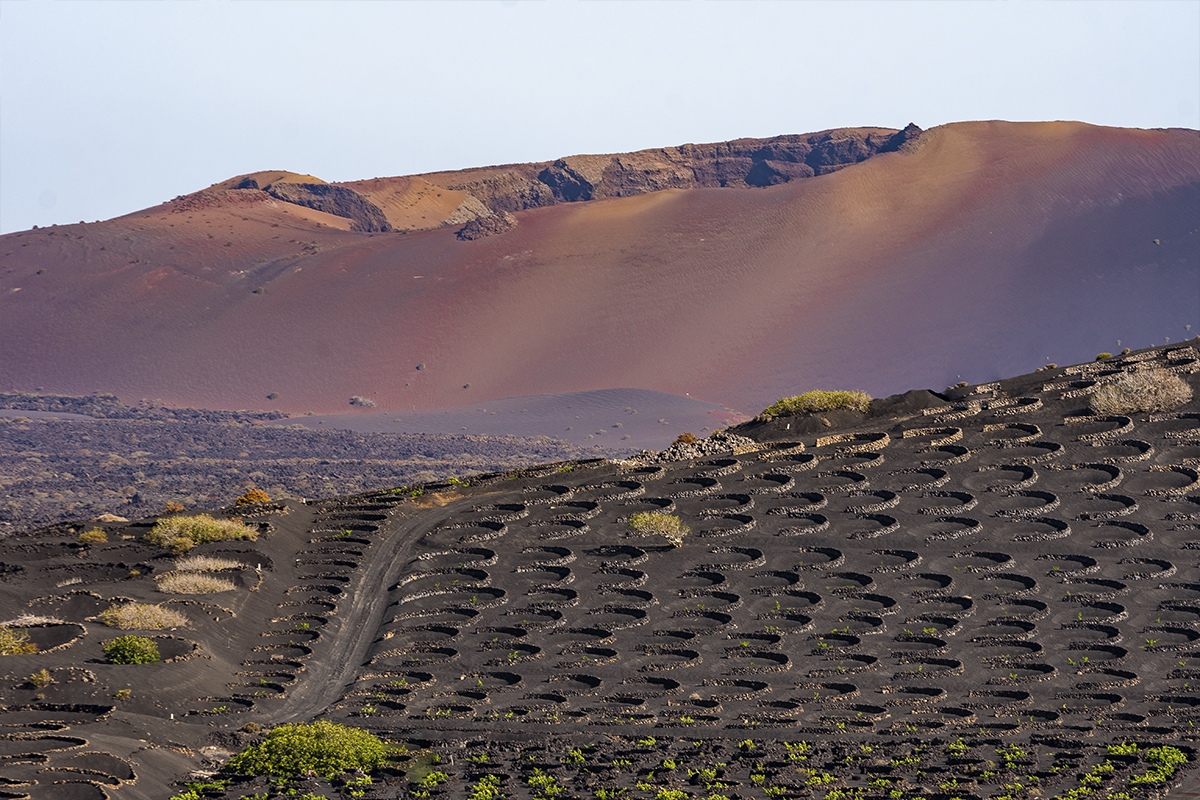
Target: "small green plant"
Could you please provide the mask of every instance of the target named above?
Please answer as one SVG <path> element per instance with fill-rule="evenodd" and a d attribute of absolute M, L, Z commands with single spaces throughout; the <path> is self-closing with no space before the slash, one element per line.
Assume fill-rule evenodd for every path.
<path fill-rule="evenodd" d="M 37 645 L 29 641 L 29 635 L 26 630 L 6 627 L 0 627 L 0 655 L 18 655 L 34 653 L 38 651 Z"/>
<path fill-rule="evenodd" d="M 667 539 L 674 546 L 678 547 L 682 545 L 684 538 L 692 531 L 676 516 L 659 512 L 644 512 L 631 515 L 628 520 L 629 527 L 640 535 L 658 535 Z"/>
<path fill-rule="evenodd" d="M 1120 743 L 1108 745 L 1108 753 L 1111 755 L 1134 755 L 1138 753 L 1140 749 L 1136 743 Z"/>
<path fill-rule="evenodd" d="M 55 682 L 49 671 L 44 668 L 29 676 L 27 680 L 34 687 L 40 689 L 45 688 L 51 685 Z"/>
<path fill-rule="evenodd" d="M 129 635 L 106 641 L 103 645 L 105 656 L 110 663 L 129 665 L 155 663 L 161 660 L 157 644 L 152 640 L 144 637 Z"/>
<path fill-rule="evenodd" d="M 554 776 L 543 772 L 540 768 L 535 768 L 532 775 L 526 777 L 526 783 L 534 792 L 535 800 L 543 800 L 559 796 L 565 792 L 565 788 L 558 784 Z"/>
<path fill-rule="evenodd" d="M 359 769 L 368 771 L 380 765 L 395 752 L 394 748 L 367 731 L 319 720 L 311 723 L 285 724 L 272 729 L 261 743 L 252 746 L 235 755 L 226 765 L 226 769 L 235 774 L 254 775 L 300 776 L 310 772 L 325 778 Z M 440 775 L 445 779 L 444 773 L 430 773 L 429 777 Z"/>
<path fill-rule="evenodd" d="M 500 787 L 500 780 L 498 776 L 489 774 L 481 777 L 472 788 L 471 792 L 468 796 L 467 800 L 498 800 L 503 797 Z"/>
<path fill-rule="evenodd" d="M 852 409 L 866 414 L 869 409 L 871 397 L 864 392 L 850 391 L 811 391 L 797 396 L 782 398 L 762 412 L 762 417 L 782 417 L 844 409 Z"/>
<path fill-rule="evenodd" d="M 1187 762 L 1187 756 L 1181 749 L 1168 746 L 1147 749 L 1142 755 L 1143 762 L 1153 765 L 1144 775 L 1134 777 L 1129 780 L 1130 785 L 1157 783 L 1164 783 L 1172 777 L 1179 766 Z"/>
<path fill-rule="evenodd" d="M 119 701 L 128 699 L 132 695 L 131 689 L 126 688 L 119 690 L 112 695 L 113 699 Z"/>
<path fill-rule="evenodd" d="M 1112 358 L 1112 354 L 1107 352 L 1101 352 L 1096 355 L 1095 361 L 1099 361 L 1106 360 Z"/>
<path fill-rule="evenodd" d="M 77 541 L 81 544 L 93 544 L 106 543 L 108 540 L 106 533 L 102 530 L 98 528 L 93 529 L 80 533 Z"/>

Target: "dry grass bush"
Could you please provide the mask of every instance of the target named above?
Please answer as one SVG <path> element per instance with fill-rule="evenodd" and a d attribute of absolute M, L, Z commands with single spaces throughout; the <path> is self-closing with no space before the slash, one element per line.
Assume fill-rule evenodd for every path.
<path fill-rule="evenodd" d="M 646 512 L 630 515 L 628 522 L 629 526 L 637 533 L 643 535 L 661 535 L 677 547 L 682 545 L 684 537 L 692 532 L 677 516 L 658 512 Z"/>
<path fill-rule="evenodd" d="M 80 533 L 78 537 L 78 542 L 82 544 L 92 544 L 105 543 L 108 541 L 106 533 L 102 530 L 94 527 L 93 529 Z"/>
<path fill-rule="evenodd" d="M 176 559 L 175 564 L 176 571 L 187 572 L 214 571 L 243 569 L 246 565 L 235 560 L 198 554 Z"/>
<path fill-rule="evenodd" d="M 1124 373 L 1111 383 L 1100 386 L 1089 398 L 1089 407 L 1098 414 L 1123 414 L 1160 411 L 1176 407 L 1190 401 L 1192 397 L 1191 387 L 1177 375 L 1162 368 L 1150 368 L 1143 370 Z"/>
<path fill-rule="evenodd" d="M 134 602 L 118 606 L 113 606 L 98 614 L 98 619 L 108 626 L 124 630 L 135 629 L 150 629 L 154 630 L 186 626 L 188 622 L 187 617 L 178 611 L 159 605 L 138 603 Z"/>
<path fill-rule="evenodd" d="M 186 510 L 186 508 L 182 503 L 175 501 L 168 501 L 164 507 L 164 513 L 170 514 L 174 514 L 182 512 Z"/>
<path fill-rule="evenodd" d="M 782 398 L 774 404 L 763 411 L 760 416 L 769 417 L 779 417 L 829 411 L 840 409 L 852 409 L 864 413 L 868 412 L 871 400 L 868 393 L 853 391 L 811 391 L 794 397 Z"/>
<path fill-rule="evenodd" d="M 673 442 L 673 444 L 693 444 L 699 441 L 698 437 L 694 434 L 690 432 L 686 432 L 679 435 Z"/>
<path fill-rule="evenodd" d="M 29 641 L 29 633 L 23 630 L 5 627 L 0 627 L 0 655 L 17 655 L 34 653 L 38 651 L 38 646 Z"/>
<path fill-rule="evenodd" d="M 176 572 L 162 575 L 156 578 L 157 587 L 159 591 L 172 594 L 208 594 L 229 591 L 236 588 L 235 584 L 229 580 L 198 572 Z"/>
<path fill-rule="evenodd" d="M 196 545 L 210 542 L 237 539 L 255 539 L 258 533 L 237 520 L 220 520 L 205 514 L 191 516 L 177 516 L 161 518 L 147 535 L 147 539 L 151 542 L 165 548 L 178 555 L 185 553 Z"/>

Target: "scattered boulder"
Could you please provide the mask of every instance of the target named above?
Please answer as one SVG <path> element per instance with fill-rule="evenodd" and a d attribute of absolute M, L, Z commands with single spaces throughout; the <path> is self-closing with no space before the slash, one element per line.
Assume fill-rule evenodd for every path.
<path fill-rule="evenodd" d="M 660 452 L 643 451 L 632 459 L 641 464 L 651 465 L 700 458 L 732 452 L 745 448 L 755 448 L 756 442 L 752 439 L 720 429 L 707 438 L 689 442 L 677 441 L 666 450 Z"/>

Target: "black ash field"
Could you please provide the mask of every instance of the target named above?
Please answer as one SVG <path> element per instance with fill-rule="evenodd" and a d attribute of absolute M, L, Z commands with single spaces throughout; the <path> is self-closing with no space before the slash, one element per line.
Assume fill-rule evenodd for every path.
<path fill-rule="evenodd" d="M 230 587 L 214 594 L 165 594 L 165 579 L 186 571 L 170 551 L 146 539 L 155 521 L 67 523 L 0 540 L 0 594 L 6 629 L 39 652 L 0 657 L 0 798 L 274 797 L 753 798 L 997 800 L 1159 797 L 1194 790 L 1200 697 L 1200 406 L 1195 399 L 1160 413 L 1095 413 L 1087 402 L 1097 387 L 1154 367 L 1170 371 L 1200 390 L 1200 361 L 1190 342 L 891 403 L 890 412 L 857 418 L 849 412 L 740 426 L 759 441 L 730 436 L 635 459 L 566 462 L 313 503 L 263 503 L 213 513 L 244 518 L 258 538 L 200 544 L 188 552 L 233 562 L 207 571 Z M 367 776 L 279 779 L 222 773 L 222 763 L 274 725 L 318 719 L 365 728 L 407 750 Z M 129 602 L 158 604 L 187 618 L 179 628 L 126 631 L 156 640 L 165 661 L 138 665 L 107 664 L 102 643 L 123 633 L 100 622 L 102 611 Z M 648 511 L 676 515 L 693 529 L 680 545 L 631 534 L 628 517 Z"/>

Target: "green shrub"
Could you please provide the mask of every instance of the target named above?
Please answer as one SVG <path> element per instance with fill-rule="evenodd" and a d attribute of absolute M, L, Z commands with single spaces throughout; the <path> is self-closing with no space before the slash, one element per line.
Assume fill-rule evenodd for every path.
<path fill-rule="evenodd" d="M 645 512 L 631 515 L 628 520 L 629 527 L 637 533 L 643 535 L 660 535 L 667 539 L 675 546 L 682 546 L 684 537 L 692 532 L 678 517 L 660 512 Z"/>
<path fill-rule="evenodd" d="M 1112 358 L 1112 354 L 1107 352 L 1102 352 L 1096 355 L 1095 361 L 1106 360 Z"/>
<path fill-rule="evenodd" d="M 130 635 L 120 637 L 104 642 L 103 647 L 105 655 L 109 662 L 119 664 L 143 664 L 159 662 L 161 659 L 157 645 L 153 640 L 143 637 Z"/>
<path fill-rule="evenodd" d="M 43 668 L 29 676 L 28 680 L 30 684 L 39 689 L 47 687 L 55 683 L 51 674 L 47 669 Z"/>
<path fill-rule="evenodd" d="M 196 545 L 217 541 L 236 539 L 255 539 L 258 533 L 237 520 L 220 520 L 205 514 L 191 516 L 177 516 L 161 518 L 147 535 L 147 539 L 151 542 L 165 548 L 178 555 L 186 552 Z"/>
<path fill-rule="evenodd" d="M 187 617 L 175 610 L 159 605 L 132 602 L 123 605 L 113 606 L 100 613 L 98 618 L 103 624 L 123 630 L 134 629 L 162 629 L 186 626 L 188 622 Z"/>
<path fill-rule="evenodd" d="M 29 641 L 29 635 L 27 631 L 20 629 L 4 627 L 0 627 L 0 655 L 18 655 L 36 653 L 39 647 Z"/>
<path fill-rule="evenodd" d="M 393 748 L 369 732 L 324 721 L 309 723 L 286 724 L 272 729 L 261 743 L 250 747 L 233 757 L 225 767 L 232 773 L 248 775 L 296 776 L 312 772 L 324 778 L 358 769 L 368 771 L 381 764 L 394 752 Z"/>
<path fill-rule="evenodd" d="M 1101 414 L 1123 414 L 1160 411 L 1176 407 L 1190 401 L 1192 397 L 1191 387 L 1176 374 L 1160 368 L 1151 368 L 1122 374 L 1115 381 L 1100 386 L 1089 398 L 1089 405 L 1094 412 Z"/>
<path fill-rule="evenodd" d="M 93 529 L 80 533 L 78 537 L 78 542 L 82 544 L 92 544 L 105 543 L 108 541 L 106 533 L 102 530 L 94 527 Z"/>
<path fill-rule="evenodd" d="M 871 398 L 867 393 L 854 391 L 811 391 L 794 397 L 783 398 L 763 411 L 761 416 L 770 417 L 790 416 L 843 409 L 853 409 L 865 414 L 869 409 Z"/>

